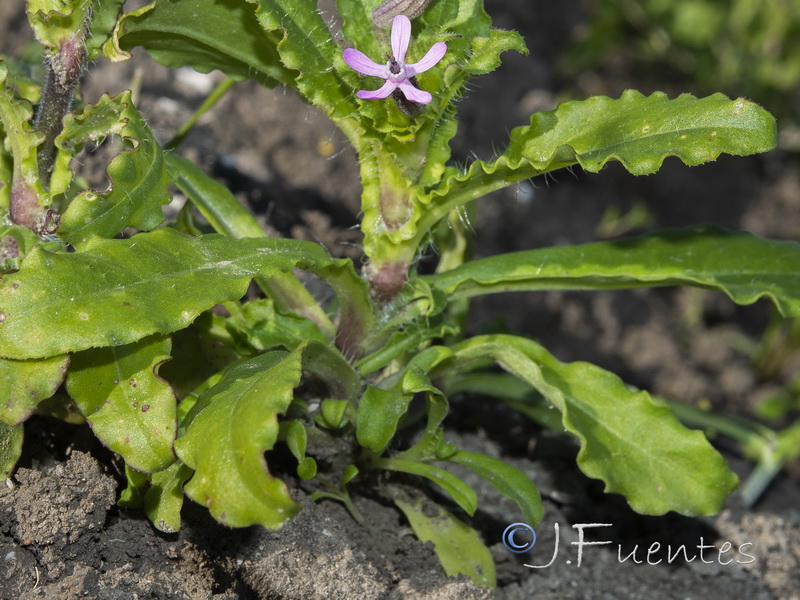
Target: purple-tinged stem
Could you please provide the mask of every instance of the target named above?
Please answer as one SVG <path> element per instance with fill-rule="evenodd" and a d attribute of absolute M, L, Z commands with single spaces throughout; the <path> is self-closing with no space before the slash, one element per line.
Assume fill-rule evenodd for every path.
<path fill-rule="evenodd" d="M 45 138 L 38 152 L 39 173 L 43 184 L 47 188 L 54 165 L 57 150 L 55 140 L 62 130 L 64 117 L 71 108 L 74 92 L 86 62 L 86 51 L 83 36 L 76 36 L 62 43 L 57 52 L 49 58 L 47 75 L 35 121 L 36 128 L 45 134 Z"/>

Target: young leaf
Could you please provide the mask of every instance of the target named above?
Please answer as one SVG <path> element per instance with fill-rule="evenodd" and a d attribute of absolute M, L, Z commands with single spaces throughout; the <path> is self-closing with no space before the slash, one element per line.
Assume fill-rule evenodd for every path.
<path fill-rule="evenodd" d="M 194 410 L 194 417 L 183 436 L 179 437 L 174 446 L 179 457 L 187 466 L 195 470 L 195 474 L 185 487 L 185 491 L 191 498 L 207 507 L 215 518 L 226 525 L 237 527 L 260 524 L 268 528 L 278 528 L 299 510 L 299 506 L 292 500 L 284 483 L 270 475 L 263 453 L 272 448 L 278 437 L 278 415 L 285 413 L 293 399 L 293 390 L 299 383 L 302 371 L 302 347 L 292 353 L 270 352 L 240 363 L 228 371 L 220 382 L 201 395 Z"/>
<path fill-rule="evenodd" d="M 454 346 L 455 362 L 468 369 L 470 363 L 492 357 L 503 368 L 533 386 L 560 410 L 564 427 L 580 440 L 581 448 L 578 454 L 578 464 L 583 472 L 606 483 L 606 491 L 623 494 L 633 509 L 644 514 L 663 514 L 671 510 L 690 516 L 708 515 L 718 512 L 724 500 L 737 484 L 737 478 L 701 432 L 688 430 L 680 424 L 667 406 L 656 402 L 645 391 L 631 392 L 618 377 L 587 362 L 562 363 L 534 341 L 507 335 L 489 335 L 476 337 Z"/>
<path fill-rule="evenodd" d="M 153 472 L 163 470 L 176 460 L 171 447 L 177 432 L 175 396 L 170 386 L 157 373 L 159 365 L 170 359 L 171 341 L 161 336 L 151 336 L 135 343 L 122 346 L 85 350 L 74 355 L 67 379 L 67 390 L 78 406 L 99 439 L 108 447 L 122 456 L 128 466 L 144 472 Z"/>
<path fill-rule="evenodd" d="M 292 421 L 287 424 L 286 431 L 286 440 L 287 446 L 292 454 L 298 461 L 297 474 L 302 479 L 311 479 L 316 475 L 317 469 L 316 462 L 313 458 L 306 456 L 307 442 L 307 433 L 304 425 L 298 421 Z"/>
<path fill-rule="evenodd" d="M 52 396 L 63 382 L 69 363 L 69 356 L 60 355 L 42 359 L 28 360 L 16 360 L 0 358 L 0 421 L 8 425 L 17 425 L 26 419 L 33 413 L 40 402 Z"/>
<path fill-rule="evenodd" d="M 462 451 L 458 451 L 448 457 L 447 461 L 466 466 L 491 484 L 497 491 L 515 502 L 523 515 L 524 521 L 530 525 L 537 525 L 543 516 L 543 507 L 538 489 L 523 472 L 500 460 L 483 454 Z"/>
<path fill-rule="evenodd" d="M 23 440 L 24 430 L 22 425 L 9 425 L 0 421 L 0 485 L 11 474 L 21 454 Z"/>
<path fill-rule="evenodd" d="M 370 449 L 376 453 L 380 453 L 384 450 L 396 433 L 398 424 L 407 411 L 410 403 L 413 398 L 413 394 L 406 394 L 398 390 L 385 390 L 369 385 L 359 401 L 356 415 L 357 419 L 356 423 L 357 439 L 360 445 Z"/>
<path fill-rule="evenodd" d="M 113 38 L 103 51 L 114 60 L 123 60 L 131 56 L 126 52 L 137 46 L 143 46 L 155 60 L 164 66 L 175 68 L 187 65 L 200 72 L 207 73 L 217 69 L 236 79 L 255 79 L 269 88 L 281 84 L 292 85 L 295 75 L 280 63 L 276 47 L 281 35 L 264 32 L 256 18 L 254 8 L 245 2 L 237 0 L 157 0 L 148 5 L 125 14 L 118 22 Z"/>
<path fill-rule="evenodd" d="M 180 461 L 175 461 L 171 466 L 164 470 L 150 475 L 150 486 L 144 495 L 144 509 L 147 516 L 158 530 L 168 533 L 173 533 L 179 531 L 181 522 L 180 515 L 184 500 L 183 486 L 192 475 L 194 471 Z"/>
<path fill-rule="evenodd" d="M 52 181 L 52 192 L 58 193 L 66 190 L 73 175 L 68 163 L 88 140 L 96 141 L 112 134 L 121 136 L 128 148 L 113 159 L 106 170 L 109 181 L 106 190 L 86 190 L 73 199 L 62 216 L 58 233 L 65 240 L 77 248 L 93 236 L 112 238 L 127 227 L 150 231 L 164 221 L 161 207 L 172 199 L 166 188 L 170 182 L 161 149 L 143 118 L 133 105 L 131 92 L 127 91 L 114 98 L 103 96 L 96 105 L 86 107 L 81 115 L 65 117 L 63 133 L 55 140 L 59 149 Z"/>
<path fill-rule="evenodd" d="M 661 285 L 687 285 L 722 291 L 739 304 L 751 304 L 763 296 L 770 297 L 784 316 L 800 316 L 800 279 L 797 275 L 797 267 L 800 263 L 800 243 L 765 239 L 746 232 L 730 232 L 715 226 L 702 226 L 681 230 L 665 231 L 629 239 L 591 243 L 575 246 L 560 246 L 506 254 L 474 261 L 443 273 L 424 277 L 428 283 L 445 291 L 452 300 L 497 292 L 554 289 L 614 289 Z"/>
<path fill-rule="evenodd" d="M 190 238 L 166 227 L 124 239 L 107 240 L 93 237 L 80 253 L 50 253 L 38 248 L 26 257 L 19 272 L 4 277 L 0 290 L 0 311 L 5 316 L 0 325 L 0 356 L 20 359 L 53 356 L 100 346 L 114 346 L 133 342 L 153 333 L 167 333 L 184 328 L 202 312 L 215 304 L 243 297 L 252 276 L 270 276 L 277 271 L 287 271 L 296 265 L 326 265 L 334 260 L 320 247 L 313 243 L 271 238 L 249 238 L 237 240 L 216 234 Z"/>
<path fill-rule="evenodd" d="M 489 549 L 484 543 L 477 531 L 467 525 L 439 505 L 419 498 L 406 498 L 394 497 L 393 501 L 404 513 L 418 539 L 423 542 L 433 542 L 434 550 L 448 577 L 453 577 L 462 574 L 466 575 L 477 585 L 494 589 L 496 584 L 494 560 Z"/>

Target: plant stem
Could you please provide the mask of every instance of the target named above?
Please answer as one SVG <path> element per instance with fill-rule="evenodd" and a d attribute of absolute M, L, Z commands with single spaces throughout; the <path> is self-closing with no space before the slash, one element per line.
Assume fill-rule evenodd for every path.
<path fill-rule="evenodd" d="M 57 151 L 55 140 L 62 130 L 64 117 L 70 110 L 76 86 L 85 66 L 86 52 L 83 36 L 75 36 L 63 42 L 56 53 L 49 58 L 46 78 L 35 122 L 35 127 L 44 133 L 45 138 L 38 152 L 39 175 L 44 186 L 48 187 Z"/>

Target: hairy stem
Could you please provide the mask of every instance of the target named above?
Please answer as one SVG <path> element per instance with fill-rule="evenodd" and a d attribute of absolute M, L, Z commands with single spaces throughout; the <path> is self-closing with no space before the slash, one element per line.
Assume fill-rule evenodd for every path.
<path fill-rule="evenodd" d="M 86 51 L 83 36 L 75 36 L 63 42 L 56 53 L 49 58 L 47 75 L 34 125 L 46 136 L 38 152 L 39 174 L 44 185 L 48 185 L 54 165 L 57 150 L 55 140 L 62 130 L 64 117 L 70 110 L 76 86 L 85 66 Z"/>

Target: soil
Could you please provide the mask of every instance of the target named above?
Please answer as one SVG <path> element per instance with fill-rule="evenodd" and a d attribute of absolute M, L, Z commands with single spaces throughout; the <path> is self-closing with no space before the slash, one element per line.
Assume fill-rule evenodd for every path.
<path fill-rule="evenodd" d="M 431 548 L 418 542 L 398 512 L 358 489 L 354 499 L 368 526 L 359 526 L 338 503 L 313 503 L 297 493 L 305 509 L 279 532 L 255 528 L 232 530 L 215 523 L 202 508 L 187 502 L 181 532 L 169 536 L 156 531 L 142 515 L 115 507 L 122 480 L 119 460 L 96 443 L 87 428 L 36 416 L 27 423 L 23 458 L 9 485 L 0 486 L 0 598 L 305 599 L 309 598 L 466 599 L 491 597 L 466 579 L 445 579 Z M 575 468 L 576 447 L 564 437 L 540 429 L 519 415 L 480 398 L 455 398 L 448 434 L 459 447 L 501 457 L 525 471 L 541 490 L 546 507 L 534 553 L 514 556 L 499 542 L 503 529 L 520 518 L 513 504 L 497 496 L 483 480 L 471 479 L 482 500 L 474 522 L 490 545 L 497 564 L 498 599 L 670 599 L 730 597 L 800 600 L 800 466 L 795 462 L 783 470 L 754 507 L 745 507 L 736 492 L 714 518 L 646 517 L 635 514 L 619 496 L 609 495 Z M 738 308 L 719 295 L 685 288 L 595 293 L 518 294 L 486 298 L 473 304 L 471 326 L 476 332 L 501 327 L 537 338 L 563 360 L 589 360 L 614 371 L 632 384 L 685 402 L 709 401 L 715 409 L 751 418 L 756 403 L 800 372 L 797 353 L 767 378 L 756 370 L 749 355 L 771 316 L 766 303 Z M 474 224 L 477 255 L 598 239 L 602 216 L 613 207 L 625 212 L 639 202 L 648 208 L 650 229 L 710 222 L 771 237 L 800 240 L 800 174 L 797 157 L 777 151 L 759 158 L 722 157 L 713 164 L 691 169 L 669 159 L 659 174 L 635 179 L 613 164 L 595 176 L 576 171 L 514 187 L 482 200 Z M 318 241 L 336 255 L 359 258 L 357 161 L 341 134 L 318 112 L 283 90 L 268 90 L 245 81 L 201 120 L 180 151 L 230 186 L 274 234 Z M 566 89 L 586 96 L 598 80 L 612 97 L 636 81 L 604 80 L 601 73 L 569 80 L 556 67 L 566 45 L 579 34 L 586 17 L 582 3 L 535 0 L 485 0 L 497 27 L 519 29 L 532 52 L 527 57 L 508 55 L 499 71 L 477 80 L 460 107 L 461 127 L 453 146 L 456 160 L 489 156 L 507 140 L 507 130 L 526 121 L 530 111 L 553 108 Z M 89 103 L 131 87 L 141 73 L 139 104 L 159 140 L 168 140 L 220 77 L 163 69 L 137 51 L 134 60 L 119 65 L 97 62 L 86 77 L 81 94 Z M 0 4 L 0 52 L 14 54 L 30 39 L 20 0 Z M 753 470 L 731 443 L 720 437 L 716 443 L 743 479 Z M 576 559 L 577 524 L 610 523 L 612 527 L 586 529 L 587 539 L 612 543 L 585 547 L 580 565 Z M 555 548 L 558 529 L 560 554 L 549 568 L 531 569 L 524 564 L 547 565 Z M 664 548 L 688 548 L 669 565 Z M 655 541 L 662 546 L 649 560 L 646 552 Z M 714 545 L 700 558 L 698 544 Z"/>

